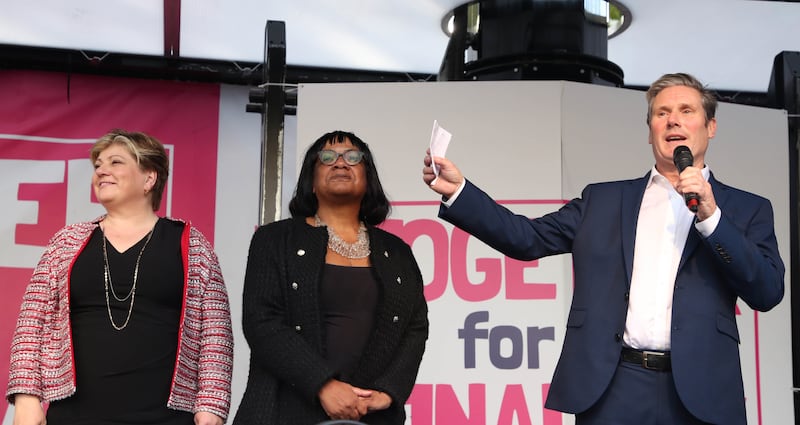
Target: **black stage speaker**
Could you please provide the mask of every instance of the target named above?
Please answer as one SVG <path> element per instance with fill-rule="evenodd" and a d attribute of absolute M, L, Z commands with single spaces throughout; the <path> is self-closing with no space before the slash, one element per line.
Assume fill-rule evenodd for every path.
<path fill-rule="evenodd" d="M 619 86 L 623 84 L 623 72 L 618 66 L 607 60 L 608 32 L 606 18 L 585 10 L 583 0 L 484 0 L 464 4 L 453 10 L 454 28 L 440 72 L 438 80 L 565 80 Z"/>

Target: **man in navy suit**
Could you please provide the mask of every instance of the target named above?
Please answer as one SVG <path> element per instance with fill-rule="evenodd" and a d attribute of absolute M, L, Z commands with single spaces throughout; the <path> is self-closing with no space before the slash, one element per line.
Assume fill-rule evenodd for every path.
<path fill-rule="evenodd" d="M 745 404 L 738 346 L 739 339 L 734 306 L 738 297 L 755 310 L 768 311 L 780 302 L 784 293 L 784 268 L 775 238 L 772 205 L 767 199 L 723 184 L 715 178 L 704 161 L 709 141 L 716 134 L 716 97 L 692 76 L 685 74 L 666 74 L 647 90 L 649 139 L 656 162 L 643 178 L 587 185 L 580 196 L 556 211 L 534 220 L 512 213 L 463 177 L 457 166 L 445 158 L 425 156 L 422 180 L 444 198 L 438 215 L 508 256 L 525 261 L 568 252 L 572 253 L 575 285 L 562 352 L 553 377 L 546 404 L 548 408 L 576 414 L 576 425 L 746 424 Z M 678 145 L 689 147 L 694 163 L 679 171 L 672 158 Z M 686 194 L 692 194 L 699 200 L 695 213 L 686 207 Z M 437 179 L 432 171 L 432 161 L 441 168 Z"/>

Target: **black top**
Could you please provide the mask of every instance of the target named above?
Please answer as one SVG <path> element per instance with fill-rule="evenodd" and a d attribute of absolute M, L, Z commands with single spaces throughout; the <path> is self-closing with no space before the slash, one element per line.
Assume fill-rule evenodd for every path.
<path fill-rule="evenodd" d="M 321 293 L 320 300 L 326 338 L 326 357 L 331 368 L 340 373 L 340 379 L 348 379 L 355 370 L 366 343 L 371 333 L 378 299 L 378 285 L 369 267 L 351 267 L 325 264 L 321 277 L 320 289 Z"/>
<path fill-rule="evenodd" d="M 111 425 L 136 424 L 193 425 L 193 413 L 166 408 L 176 359 L 184 281 L 180 242 L 184 223 L 159 218 L 150 240 L 145 247 L 147 236 L 121 254 L 106 241 L 111 286 L 105 291 L 103 245 L 103 234 L 98 226 L 73 266 L 70 278 L 70 316 L 75 362 L 77 390 L 73 396 L 51 403 L 47 413 L 48 425 L 107 424 Z M 124 299 L 131 291 L 137 258 L 141 252 L 135 293 Z M 133 306 L 127 326 L 120 330 L 114 329 L 109 317 L 109 307 L 117 328 L 125 323 L 132 301 Z"/>

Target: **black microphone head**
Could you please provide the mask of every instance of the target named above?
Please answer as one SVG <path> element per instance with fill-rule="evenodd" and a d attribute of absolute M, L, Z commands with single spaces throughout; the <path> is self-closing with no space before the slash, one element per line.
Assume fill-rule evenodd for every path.
<path fill-rule="evenodd" d="M 683 145 L 679 145 L 674 149 L 673 154 L 673 161 L 675 165 L 679 172 L 682 172 L 686 168 L 693 165 L 693 156 L 691 150 L 687 146 Z"/>

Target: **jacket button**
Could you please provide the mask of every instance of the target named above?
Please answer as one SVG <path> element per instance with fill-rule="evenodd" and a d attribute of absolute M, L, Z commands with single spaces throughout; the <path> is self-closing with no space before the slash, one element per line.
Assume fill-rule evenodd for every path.
<path fill-rule="evenodd" d="M 615 341 L 619 342 L 620 341 L 622 340 L 622 336 L 618 333 L 615 333 L 614 337 Z"/>
<path fill-rule="evenodd" d="M 299 286 L 297 282 L 293 282 L 291 286 L 293 290 L 297 290 Z"/>
<path fill-rule="evenodd" d="M 629 292 L 626 292 L 624 296 L 625 298 L 625 300 L 629 300 Z"/>
<path fill-rule="evenodd" d="M 393 316 L 392 320 L 395 324 L 396 323 L 399 321 L 399 316 Z"/>
<path fill-rule="evenodd" d="M 402 282 L 401 277 L 398 276 L 396 280 L 398 284 L 401 284 Z"/>
<path fill-rule="evenodd" d="M 295 327 L 295 331 L 298 332 L 299 332 L 303 329 L 302 328 L 300 325 L 296 325 Z"/>
<path fill-rule="evenodd" d="M 301 249 L 300 248 L 297 252 L 297 255 L 300 256 L 304 256 L 305 252 L 305 250 Z"/>
<path fill-rule="evenodd" d="M 389 255 L 388 251 L 384 251 L 383 255 L 387 258 L 389 257 Z"/>

